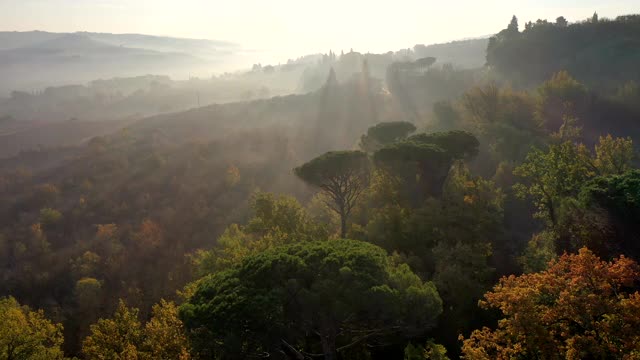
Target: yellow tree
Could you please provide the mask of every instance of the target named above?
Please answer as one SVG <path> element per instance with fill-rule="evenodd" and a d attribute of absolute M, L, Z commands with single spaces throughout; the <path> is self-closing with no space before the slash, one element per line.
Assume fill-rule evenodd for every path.
<path fill-rule="evenodd" d="M 632 138 L 613 138 L 610 134 L 605 137 L 601 136 L 599 139 L 599 143 L 595 146 L 595 152 L 596 154 L 595 165 L 601 174 L 606 175 L 614 175 L 621 174 L 633 168 L 632 164 L 636 154 L 635 155 Z"/>
<path fill-rule="evenodd" d="M 119 305 L 112 319 L 101 319 L 95 324 L 91 326 L 91 333 L 84 341 L 82 351 L 86 358 L 101 360 L 167 359 L 184 360 L 190 359 L 189 348 L 183 325 L 177 315 L 178 310 L 175 304 L 163 300 L 158 304 L 153 306 L 152 317 L 143 327 L 138 319 L 138 308 L 128 308 L 121 299 Z"/>
<path fill-rule="evenodd" d="M 486 309 L 493 308 L 499 309 L 504 315 L 495 330 L 485 327 L 472 333 L 469 339 L 464 340 L 463 351 L 465 359 L 603 359 L 640 359 L 640 294 L 636 291 L 640 274 L 639 264 L 622 256 L 611 262 L 602 261 L 585 247 L 576 254 L 565 254 L 557 260 L 550 263 L 548 270 L 542 272 L 502 278 L 492 291 L 485 295 L 485 300 L 480 302 L 480 306 Z"/>
<path fill-rule="evenodd" d="M 45 317 L 42 310 L 32 312 L 27 306 L 21 306 L 13 297 L 0 298 L 0 359 L 15 360 L 52 360 L 64 358 L 61 346 L 63 342 L 62 325 L 53 323 Z"/>
<path fill-rule="evenodd" d="M 174 303 L 161 300 L 159 304 L 154 305 L 152 311 L 153 315 L 149 322 L 146 323 L 143 333 L 144 337 L 143 346 L 145 354 L 144 357 L 151 359 L 168 359 L 185 360 L 190 359 L 189 348 L 182 321 L 178 317 L 178 308 Z"/>
<path fill-rule="evenodd" d="M 142 332 L 141 325 L 138 319 L 138 310 L 128 308 L 124 301 L 120 300 L 118 307 L 112 319 L 101 319 L 95 324 L 90 327 L 90 335 L 84 340 L 82 350 L 83 354 L 89 359 L 104 360 L 132 360 L 138 358 L 138 348 L 142 343 Z"/>

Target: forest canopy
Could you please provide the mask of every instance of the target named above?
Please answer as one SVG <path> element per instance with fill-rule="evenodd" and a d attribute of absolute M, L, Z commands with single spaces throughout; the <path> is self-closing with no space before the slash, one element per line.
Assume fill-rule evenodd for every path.
<path fill-rule="evenodd" d="M 361 360 L 396 359 L 636 359 L 640 353 L 640 162 L 639 18 L 636 14 L 609 19 L 596 16 L 574 23 L 563 17 L 520 24 L 516 15 L 495 37 L 431 46 L 421 45 L 381 54 L 339 51 L 300 57 L 279 65 L 255 64 L 248 72 L 183 83 L 155 76 L 95 81 L 84 87 L 52 88 L 41 93 L 17 93 L 0 102 L 0 109 L 12 109 L 9 117 L 0 116 L 0 302 L 0 359 L 294 359 Z M 68 114 L 121 115 L 133 109 L 141 114 L 120 121 L 63 120 Z M 487 65 L 473 57 L 463 62 L 477 65 L 464 67 L 446 62 L 452 56 L 475 54 L 480 43 Z M 226 100 L 206 106 L 205 97 Z M 50 121 L 32 122 L 43 114 L 50 114 Z M 282 86 L 264 90 L 264 82 Z"/>

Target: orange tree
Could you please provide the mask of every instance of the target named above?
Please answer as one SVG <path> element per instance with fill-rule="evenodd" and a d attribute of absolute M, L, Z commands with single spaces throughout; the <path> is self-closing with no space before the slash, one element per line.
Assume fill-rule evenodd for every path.
<path fill-rule="evenodd" d="M 518 276 L 511 276 L 501 279 L 492 292 L 485 294 L 485 300 L 479 303 L 484 309 L 497 308 L 504 314 L 495 331 L 486 327 L 472 333 L 469 339 L 463 341 L 464 359 L 640 359 L 640 294 L 636 291 L 640 275 L 638 264 L 622 256 L 611 262 L 602 261 L 586 248 L 582 248 L 578 254 L 564 255 L 552 262 L 546 271 Z"/>

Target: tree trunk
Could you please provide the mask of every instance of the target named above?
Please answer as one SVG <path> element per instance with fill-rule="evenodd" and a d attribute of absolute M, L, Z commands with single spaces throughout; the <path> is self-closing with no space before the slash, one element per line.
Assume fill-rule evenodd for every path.
<path fill-rule="evenodd" d="M 346 206 L 345 201 L 342 197 L 338 202 L 338 206 L 341 224 L 341 238 L 345 238 L 347 233 L 347 223 L 348 211 L 346 210 Z"/>
<path fill-rule="evenodd" d="M 321 342 L 325 360 L 336 360 L 338 359 L 337 352 L 335 344 L 335 338 L 332 336 L 321 336 Z"/>
<path fill-rule="evenodd" d="M 346 238 L 347 228 L 347 224 L 346 213 L 345 215 L 343 211 L 340 215 L 341 221 L 341 238 Z"/>

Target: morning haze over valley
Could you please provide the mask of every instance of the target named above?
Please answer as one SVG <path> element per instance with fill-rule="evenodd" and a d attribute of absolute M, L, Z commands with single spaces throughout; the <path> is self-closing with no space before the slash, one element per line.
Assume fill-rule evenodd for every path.
<path fill-rule="evenodd" d="M 194 360 L 217 359 L 347 360 L 640 359 L 640 5 L 632 0 L 536 1 L 328 1 L 80 0 L 0 0 L 0 360 Z"/>

